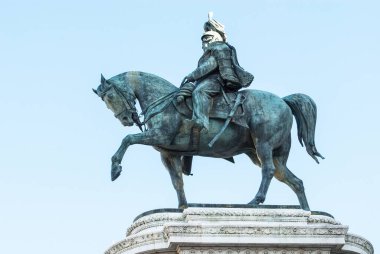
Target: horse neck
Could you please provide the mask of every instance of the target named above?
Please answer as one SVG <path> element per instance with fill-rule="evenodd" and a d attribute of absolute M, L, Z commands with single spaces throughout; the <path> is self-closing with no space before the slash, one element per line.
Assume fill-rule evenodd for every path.
<path fill-rule="evenodd" d="M 179 89 L 173 85 L 169 82 L 155 75 L 147 73 L 141 72 L 126 72 L 126 79 L 134 94 L 139 102 L 140 106 L 143 111 L 151 104 L 164 96 Z"/>

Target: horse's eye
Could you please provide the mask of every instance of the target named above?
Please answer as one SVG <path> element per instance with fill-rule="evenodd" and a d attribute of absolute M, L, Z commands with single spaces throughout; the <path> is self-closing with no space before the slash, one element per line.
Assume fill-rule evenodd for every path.
<path fill-rule="evenodd" d="M 108 96 L 106 97 L 110 100 L 113 100 L 114 99 L 114 95 L 111 93 L 106 95 Z"/>

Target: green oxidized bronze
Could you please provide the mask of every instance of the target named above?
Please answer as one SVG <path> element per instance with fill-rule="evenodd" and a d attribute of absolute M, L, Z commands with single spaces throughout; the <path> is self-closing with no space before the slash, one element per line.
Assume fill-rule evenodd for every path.
<path fill-rule="evenodd" d="M 233 163 L 233 155 L 246 154 L 253 163 L 262 168 L 262 179 L 257 195 L 248 203 L 256 205 L 264 202 L 273 175 L 280 181 L 288 185 L 296 194 L 302 209 L 310 210 L 306 197 L 302 181 L 293 174 L 286 166 L 291 144 L 291 130 L 294 114 L 297 124 L 299 142 L 304 144 L 309 155 L 318 162 L 317 156 L 323 158 L 316 149 L 314 140 L 317 112 L 316 105 L 309 96 L 302 94 L 294 94 L 281 98 L 268 92 L 249 89 L 238 90 L 249 85 L 253 81 L 253 76 L 241 68 L 237 61 L 236 50 L 227 43 L 223 26 L 209 17 L 202 40 L 204 52 L 195 71 L 187 75 L 179 88 L 164 79 L 152 74 L 134 71 L 119 74 L 107 80 L 102 75 L 101 83 L 95 92 L 102 99 L 124 126 L 138 125 L 143 132 L 126 136 L 112 159 L 111 179 L 115 180 L 121 173 L 121 161 L 128 147 L 135 144 L 154 146 L 161 154 L 162 160 L 170 174 L 173 185 L 177 193 L 180 208 L 188 207 L 183 186 L 183 174 L 190 175 L 191 169 L 192 155 L 227 159 Z M 135 105 L 137 99 L 144 115 L 144 121 L 140 122 Z"/>

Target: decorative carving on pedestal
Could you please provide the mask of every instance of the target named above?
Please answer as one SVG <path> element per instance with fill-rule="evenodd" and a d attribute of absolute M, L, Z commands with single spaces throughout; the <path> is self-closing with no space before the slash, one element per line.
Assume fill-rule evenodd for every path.
<path fill-rule="evenodd" d="M 153 227 L 162 226 L 167 222 L 184 221 L 184 215 L 179 213 L 180 214 L 174 213 L 170 214 L 164 213 L 165 214 L 159 213 L 157 214 L 152 214 L 154 215 L 144 217 L 140 220 L 138 220 L 130 226 L 127 230 L 126 236 L 128 236 L 133 233 L 135 233 L 135 234 L 148 227 Z"/>
<path fill-rule="evenodd" d="M 340 225 L 341 223 L 330 217 L 318 215 L 313 215 L 308 218 L 308 223 L 313 224 L 311 223 L 316 223 L 316 224 L 320 223 L 324 223 L 336 225 Z"/>
<path fill-rule="evenodd" d="M 348 233 L 348 226 L 343 225 L 330 216 L 317 214 L 299 209 L 225 208 L 198 208 L 192 207 L 178 212 L 166 212 L 162 210 L 139 217 L 128 229 L 126 238 L 108 249 L 105 254 L 135 254 L 142 253 L 146 254 L 161 253 L 172 254 L 176 253 L 181 254 L 330 254 L 346 254 L 350 253 L 373 254 L 373 247 L 366 239 Z"/>
<path fill-rule="evenodd" d="M 227 248 L 214 248 L 216 249 L 208 248 L 196 248 L 178 249 L 176 253 L 183 254 L 330 254 L 329 250 L 304 249 L 300 249 L 292 248 L 288 249 L 278 248 L 231 248 L 225 247 Z"/>
<path fill-rule="evenodd" d="M 374 253 L 374 249 L 371 243 L 367 240 L 359 236 L 352 234 L 347 234 L 346 237 L 347 249 L 357 248 L 362 250 L 364 254 L 365 253 Z M 352 248 L 349 248 L 350 247 Z"/>
<path fill-rule="evenodd" d="M 300 218 L 311 215 L 312 212 L 299 209 L 262 209 L 228 208 L 219 208 L 215 209 L 205 208 L 189 208 L 183 211 L 184 216 L 206 216 L 210 218 L 214 216 L 220 216 L 224 217 L 235 216 L 239 217 L 244 216 L 270 217 L 270 216 L 293 217 Z"/>
<path fill-rule="evenodd" d="M 243 228 L 239 226 L 203 226 L 199 225 L 193 226 L 176 226 L 168 226 L 164 227 L 164 231 L 166 235 L 175 234 L 192 234 L 215 235 L 254 235 L 258 236 L 269 235 L 281 235 L 283 236 L 290 235 L 294 236 L 299 235 L 321 236 L 328 235 L 328 236 L 335 235 L 343 235 L 347 233 L 348 227 L 340 228 L 320 228 L 286 227 L 269 227 L 247 226 Z"/>

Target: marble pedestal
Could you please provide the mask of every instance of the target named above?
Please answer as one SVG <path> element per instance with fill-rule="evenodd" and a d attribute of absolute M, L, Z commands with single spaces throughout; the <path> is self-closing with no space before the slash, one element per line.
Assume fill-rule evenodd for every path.
<path fill-rule="evenodd" d="M 164 209 L 147 212 L 138 217 L 127 231 L 126 238 L 110 247 L 105 254 L 151 254 L 155 253 L 170 254 L 282 254 L 351 254 L 355 253 L 368 254 L 374 254 L 373 246 L 364 238 L 347 232 L 349 227 L 341 224 L 331 216 L 325 213 L 312 212 L 291 208 L 233 208 L 191 207 L 184 210 L 171 209 Z"/>

